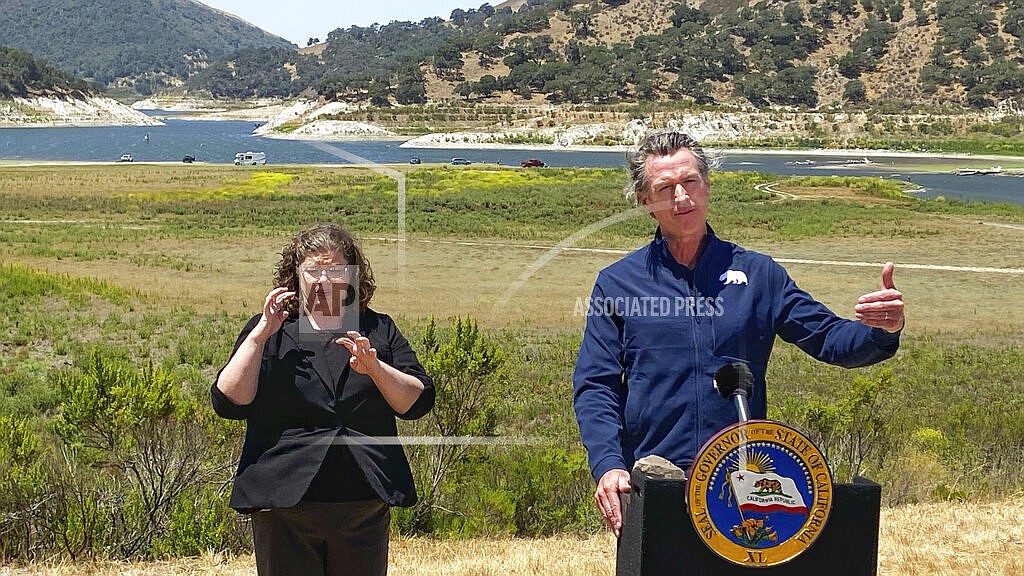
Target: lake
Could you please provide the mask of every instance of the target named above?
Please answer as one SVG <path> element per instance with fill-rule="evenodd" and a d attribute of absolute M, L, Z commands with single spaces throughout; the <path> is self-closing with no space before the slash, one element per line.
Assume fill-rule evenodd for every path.
<path fill-rule="evenodd" d="M 183 120 L 168 116 L 164 126 L 76 127 L 46 128 L 0 128 L 0 161 L 115 161 L 123 154 L 131 154 L 136 162 L 179 162 L 186 154 L 201 162 L 230 164 L 236 153 L 250 150 L 266 152 L 268 164 L 349 164 L 345 160 L 320 149 L 312 142 L 273 139 L 252 135 L 255 123 L 246 121 Z M 795 152 L 791 155 L 765 154 L 725 154 L 719 169 L 730 171 L 747 170 L 786 175 L 827 175 L 834 174 L 888 177 L 910 182 L 921 189 L 918 195 L 931 198 L 939 196 L 969 200 L 1024 204 L 1024 178 L 1006 175 L 958 176 L 947 173 L 894 174 L 893 169 L 885 169 L 896 160 L 881 154 L 870 154 L 871 164 L 848 164 L 862 159 L 864 155 L 826 156 Z M 333 146 L 373 163 L 405 163 L 415 156 L 425 163 L 450 161 L 454 157 L 464 158 L 475 164 L 485 163 L 518 166 L 523 159 L 536 158 L 553 167 L 624 167 L 623 152 L 490 149 L 401 148 L 402 139 L 382 140 L 328 142 Z"/>

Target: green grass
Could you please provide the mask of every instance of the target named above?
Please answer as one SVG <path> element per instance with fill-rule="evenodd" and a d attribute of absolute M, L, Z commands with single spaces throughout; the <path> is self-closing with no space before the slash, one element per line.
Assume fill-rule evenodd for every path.
<path fill-rule="evenodd" d="M 147 170 L 145 175 L 112 173 L 107 188 L 93 192 L 103 169 L 67 167 L 59 185 L 47 173 L 39 174 L 38 189 L 21 182 L 30 175 L 13 168 L 0 169 L 0 177 L 10 173 L 13 186 L 0 193 L 7 219 L 66 220 L 71 214 L 78 226 L 49 226 L 44 237 L 20 236 L 24 242 L 60 245 L 62 235 L 74 237 L 75 243 L 114 235 L 116 245 L 153 233 L 140 227 L 180 237 L 249 235 L 255 232 L 288 232 L 309 222 L 336 218 L 360 233 L 388 233 L 397 230 L 397 187 L 391 179 L 365 171 L 289 168 L 240 174 L 221 168 L 183 170 L 173 167 Z M 608 169 L 547 169 L 539 172 L 504 169 L 454 169 L 443 167 L 412 170 L 407 173 L 407 232 L 413 235 L 560 241 L 583 227 L 628 209 L 621 195 L 622 172 Z M 779 241 L 830 235 L 842 227 L 875 233 L 861 224 L 901 213 L 926 213 L 1003 215 L 1016 222 L 1021 219 L 1021 208 L 927 202 L 901 196 L 899 184 L 878 179 L 824 178 L 787 179 L 732 172 L 715 174 L 712 219 L 736 240 L 767 237 Z M 870 205 L 842 198 L 810 204 L 765 203 L 769 196 L 754 190 L 754 184 L 778 179 L 787 186 L 853 190 L 859 193 L 901 201 L 895 206 Z M 604 230 L 589 240 L 595 245 L 629 246 L 649 235 L 650 221 L 641 217 Z M 0 231 L 7 242 L 19 242 L 18 233 L 9 226 Z"/>
<path fill-rule="evenodd" d="M 912 138 L 864 134 L 853 137 L 845 136 L 829 137 L 825 136 L 759 137 L 751 137 L 722 141 L 710 139 L 702 144 L 709 147 L 721 147 L 808 150 L 832 149 L 839 150 L 890 150 L 940 154 L 973 154 L 1019 156 L 1024 156 L 1024 140 L 1021 136 L 1005 137 L 994 135 L 973 136 L 960 138 L 924 137 L 920 136 Z"/>

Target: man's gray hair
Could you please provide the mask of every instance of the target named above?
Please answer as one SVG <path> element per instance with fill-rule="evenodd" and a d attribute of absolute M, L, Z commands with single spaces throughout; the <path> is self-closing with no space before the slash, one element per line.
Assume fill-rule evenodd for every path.
<path fill-rule="evenodd" d="M 625 197 L 635 205 L 638 199 L 637 193 L 649 191 L 650 182 L 647 177 L 645 166 L 646 161 L 652 157 L 670 156 L 682 149 L 688 149 L 695 157 L 700 175 L 705 182 L 709 182 L 709 174 L 712 164 L 703 148 L 694 138 L 687 134 L 673 130 L 660 130 L 647 133 L 641 141 L 636 151 L 627 153 L 627 165 L 630 179 L 625 188 Z"/>

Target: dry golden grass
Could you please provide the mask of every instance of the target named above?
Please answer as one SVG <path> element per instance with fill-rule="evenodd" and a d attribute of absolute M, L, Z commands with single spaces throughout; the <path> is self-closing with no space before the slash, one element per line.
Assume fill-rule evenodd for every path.
<path fill-rule="evenodd" d="M 656 34 L 672 26 L 671 18 L 678 2 L 671 0 L 647 0 L 643 2 L 630 2 L 614 7 L 604 9 L 594 14 L 590 28 L 594 35 L 593 42 L 599 45 L 610 46 L 621 42 L 632 43 L 638 36 Z M 555 37 L 556 45 L 559 39 Z M 574 29 L 568 31 L 574 33 Z"/>
<path fill-rule="evenodd" d="M 399 540 L 394 543 L 389 572 L 392 576 L 420 576 L 444 574 L 475 576 L 500 576 L 512 574 L 562 576 L 590 574 L 610 574 L 614 572 L 615 546 L 613 539 L 608 533 L 589 537 L 560 536 L 541 540 L 518 539 L 451 541 L 416 539 Z"/>
<path fill-rule="evenodd" d="M 563 252 L 537 271 L 500 307 L 509 287 L 546 252 L 542 249 L 515 246 L 492 240 L 464 243 L 446 240 L 413 240 L 407 244 L 403 266 L 394 242 L 366 238 L 363 243 L 378 278 L 375 308 L 405 318 L 471 316 L 487 327 L 520 326 L 535 328 L 580 329 L 585 318 L 577 314 L 577 301 L 588 296 L 598 271 L 622 256 L 616 253 Z M 862 262 L 896 261 L 896 284 L 906 294 L 910 330 L 917 333 L 984 332 L 1018 339 L 1024 332 L 1024 275 L 910 268 L 903 264 L 1020 268 L 1013 255 L 1024 253 L 1024 231 L 936 218 L 934 236 L 896 241 L 892 239 L 834 238 L 784 243 L 749 243 L 747 247 L 781 258 Z M 243 245 L 235 239 L 153 239 L 140 242 L 133 250 L 140 255 L 158 255 L 173 262 L 195 259 L 191 271 L 121 259 L 80 261 L 16 256 L 7 258 L 42 270 L 103 279 L 110 283 L 139 289 L 164 306 L 171 304 L 189 305 L 199 309 L 254 313 L 269 289 L 275 256 L 284 240 L 275 238 L 248 238 Z M 857 296 L 878 289 L 881 268 L 815 264 L 784 263 L 798 284 L 840 314 L 850 318 Z"/>
<path fill-rule="evenodd" d="M 982 504 L 963 503 L 957 504 L 938 503 L 908 506 L 883 511 L 879 552 L 879 574 L 897 576 L 961 576 L 1020 575 L 1024 569 L 1024 535 L 1019 528 L 1024 520 L 1024 507 L 1018 499 L 1003 502 Z"/>
<path fill-rule="evenodd" d="M 1024 535 L 1019 528 L 1024 522 L 1024 506 L 1018 499 L 995 503 L 949 503 L 906 506 L 882 511 L 880 534 L 878 574 L 882 576 L 962 576 L 1019 575 L 1024 569 Z M 608 533 L 590 536 L 561 536 L 543 539 L 493 539 L 439 540 L 419 538 L 396 539 L 392 542 L 389 573 L 393 576 L 435 576 L 439 575 L 484 576 L 526 575 L 539 576 L 612 575 L 615 571 L 615 542 Z M 66 563 L 0 568 L 0 576 L 238 576 L 255 573 L 253 556 L 227 557 L 215 553 L 200 557 L 161 562 L 133 563 Z"/>

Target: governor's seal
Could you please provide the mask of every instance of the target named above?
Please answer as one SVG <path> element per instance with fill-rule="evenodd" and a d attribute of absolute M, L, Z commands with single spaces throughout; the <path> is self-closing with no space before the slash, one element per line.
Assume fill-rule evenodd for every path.
<path fill-rule="evenodd" d="M 714 552 L 726 560 L 738 565 L 756 567 L 771 567 L 788 562 L 806 550 L 820 535 L 827 521 L 832 506 L 833 482 L 826 460 L 816 446 L 801 433 L 781 423 L 762 420 L 751 420 L 729 426 L 710 439 L 699 452 L 689 471 L 686 493 L 688 513 L 701 540 Z"/>

